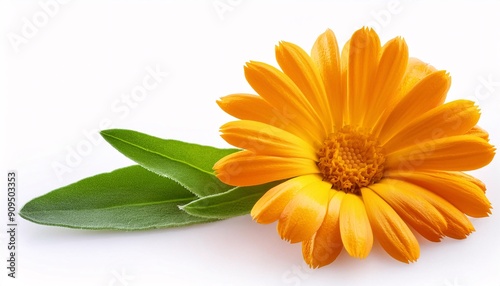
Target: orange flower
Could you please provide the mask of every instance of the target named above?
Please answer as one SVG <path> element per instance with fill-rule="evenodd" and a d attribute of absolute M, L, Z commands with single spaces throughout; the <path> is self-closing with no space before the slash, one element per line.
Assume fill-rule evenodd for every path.
<path fill-rule="evenodd" d="M 228 184 L 239 186 L 257 185 L 278 180 L 288 179 L 265 193 L 253 207 L 251 215 L 257 222 L 266 224 L 278 221 L 277 228 L 281 237 L 292 243 L 302 242 L 303 258 L 312 267 L 321 267 L 334 261 L 344 247 L 352 257 L 363 258 L 369 254 L 375 238 L 392 258 L 407 263 L 419 258 L 419 246 L 412 229 L 430 241 L 437 241 L 446 236 L 458 239 L 466 238 L 474 229 L 467 216 L 476 217 L 488 216 L 491 206 L 484 193 L 486 188 L 481 181 L 462 172 L 483 167 L 493 159 L 495 150 L 489 143 L 488 134 L 476 125 L 481 114 L 472 101 L 460 100 L 444 103 L 451 79 L 447 73 L 408 56 L 408 49 L 404 39 L 397 37 L 381 46 L 378 36 L 372 29 L 364 28 L 355 32 L 340 54 L 334 33 L 330 29 L 318 37 L 310 55 L 293 43 L 281 42 L 276 48 L 276 57 L 281 71 L 265 63 L 250 61 L 245 67 L 246 80 L 259 95 L 235 94 L 221 98 L 218 104 L 224 111 L 240 120 L 227 123 L 221 127 L 222 137 L 229 143 L 244 150 L 222 158 L 214 167 L 218 178 Z"/>

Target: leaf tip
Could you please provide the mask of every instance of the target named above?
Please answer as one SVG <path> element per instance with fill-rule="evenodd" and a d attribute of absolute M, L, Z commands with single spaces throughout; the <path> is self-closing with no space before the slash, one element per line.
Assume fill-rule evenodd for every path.
<path fill-rule="evenodd" d="M 102 130 L 99 132 L 102 137 L 105 137 L 110 135 L 114 129 L 105 129 L 103 130 Z"/>

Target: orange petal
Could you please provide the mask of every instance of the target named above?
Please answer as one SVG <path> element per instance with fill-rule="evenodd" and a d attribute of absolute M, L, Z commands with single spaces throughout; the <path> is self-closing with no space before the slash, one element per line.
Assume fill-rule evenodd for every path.
<path fill-rule="evenodd" d="M 355 127 L 363 125 L 365 115 L 371 107 L 369 103 L 374 84 L 378 61 L 378 56 L 380 48 L 380 40 L 374 30 L 369 28 L 362 28 L 354 33 L 350 39 L 349 58 L 347 73 L 348 103 L 349 109 L 349 120 L 347 124 Z"/>
<path fill-rule="evenodd" d="M 481 138 L 487 141 L 489 141 L 489 135 L 487 131 L 478 126 L 475 126 L 469 130 L 466 134 L 471 135 L 473 135 Z"/>
<path fill-rule="evenodd" d="M 273 181 L 285 179 L 297 176 L 318 173 L 320 173 L 314 161 L 309 159 L 297 158 L 289 158 L 261 155 L 257 155 L 250 151 L 240 151 L 227 156 L 215 163 L 214 168 L 217 177 L 223 182 L 230 185 L 239 186 L 249 186 L 262 184 Z"/>
<path fill-rule="evenodd" d="M 300 138 L 288 132 L 270 125 L 254 121 L 244 120 L 240 120 L 227 123 L 222 126 L 220 130 L 222 133 L 221 137 L 225 139 L 231 145 L 248 150 L 260 155 L 303 158 L 317 160 L 316 152 L 311 145 L 308 144 Z"/>
<path fill-rule="evenodd" d="M 484 192 L 486 191 L 486 186 L 482 181 L 471 175 L 461 172 L 453 172 L 453 174 L 454 174 L 461 177 L 477 186 Z M 452 172 L 447 172 L 450 173 Z"/>
<path fill-rule="evenodd" d="M 278 110 L 265 101 L 262 97 L 249 94 L 233 94 L 221 98 L 216 103 L 227 113 L 239 119 L 255 121 L 268 124 L 278 128 L 282 129 L 302 138 L 310 144 L 314 144 L 314 140 L 310 138 L 308 133 L 304 131 L 303 126 L 292 120 L 296 117 L 284 106 Z"/>
<path fill-rule="evenodd" d="M 364 126 L 370 130 L 380 118 L 387 108 L 389 103 L 393 102 L 397 96 L 397 92 L 406 69 L 408 61 L 408 48 L 405 41 L 401 38 L 397 37 L 386 43 L 382 49 L 375 80 L 372 92 L 372 96 L 370 96 L 368 101 L 369 111 L 366 115 Z"/>
<path fill-rule="evenodd" d="M 472 225 L 465 215 L 447 201 L 434 193 L 426 189 L 410 183 L 403 183 L 408 186 L 404 187 L 412 190 L 411 191 L 425 200 L 438 210 L 445 219 L 448 226 L 443 230 L 443 234 L 450 237 L 458 239 L 462 239 L 467 237 L 474 229 Z M 387 179 L 389 181 L 402 182 L 397 180 Z"/>
<path fill-rule="evenodd" d="M 371 134 L 378 135 L 397 104 L 406 96 L 411 89 L 429 74 L 435 71 L 435 68 L 415 58 L 408 58 L 406 70 L 398 88 L 395 95 L 390 98 L 392 99 L 388 102 L 385 110 L 375 124 Z"/>
<path fill-rule="evenodd" d="M 366 258 L 371 250 L 373 243 L 373 235 L 369 220 L 366 211 L 365 206 L 360 196 L 349 193 L 348 192 L 344 197 L 340 209 L 340 215 L 339 220 L 341 236 L 343 244 L 349 254 L 354 257 L 359 258 Z"/>
<path fill-rule="evenodd" d="M 341 101 L 343 104 L 342 121 L 342 125 L 336 126 L 336 130 L 341 129 L 345 125 L 349 124 L 350 113 L 348 101 L 348 91 L 347 78 L 349 62 L 350 48 L 350 39 L 344 45 L 342 51 L 341 50 L 340 65 L 341 89 L 341 95 L 343 96 L 343 100 Z"/>
<path fill-rule="evenodd" d="M 310 56 L 301 48 L 294 44 L 286 42 L 281 42 L 276 48 L 276 58 L 279 65 L 283 71 L 297 86 L 320 117 L 325 129 L 329 134 L 333 129 L 332 125 L 333 123 L 328 99 L 326 95 L 325 87 L 317 66 L 313 62 Z"/>
<path fill-rule="evenodd" d="M 311 53 L 311 58 L 318 68 L 323 82 L 324 83 L 328 104 L 326 105 L 331 111 L 335 127 L 339 128 L 343 126 L 343 115 L 345 111 L 346 99 L 346 95 L 342 91 L 341 87 L 344 82 L 341 80 L 340 61 L 338 46 L 336 38 L 333 32 L 329 29 L 319 36 L 314 44 Z"/>
<path fill-rule="evenodd" d="M 461 135 L 436 139 L 409 146 L 386 155 L 385 165 L 386 170 L 402 170 L 406 171 L 423 170 L 430 170 L 462 171 L 478 169 L 490 163 L 494 156 L 494 147 L 484 140 L 478 137 L 471 135 Z"/>
<path fill-rule="evenodd" d="M 372 190 L 390 205 L 405 222 L 427 239 L 431 241 L 439 241 L 447 227 L 446 220 L 436 208 L 414 191 L 413 185 L 403 181 L 386 178 L 368 187 Z"/>
<path fill-rule="evenodd" d="M 420 255 L 419 244 L 415 237 L 404 221 L 400 217 L 393 208 L 389 205 L 369 188 L 362 188 L 361 190 L 363 199 L 373 232 L 375 237 L 386 251 L 390 255 L 397 260 L 406 263 L 416 261 Z"/>
<path fill-rule="evenodd" d="M 479 111 L 472 101 L 464 100 L 456 100 L 437 107 L 416 118 L 405 126 L 386 142 L 379 141 L 384 147 L 387 153 L 391 152 L 416 143 L 456 135 L 462 135 L 473 127 L 479 119 L 480 115 Z"/>
<path fill-rule="evenodd" d="M 331 263 L 337 258 L 343 248 L 340 231 L 339 221 L 340 207 L 345 194 L 344 192 L 334 191 L 332 190 L 333 195 L 330 195 L 330 202 L 329 202 L 326 216 L 322 224 L 315 234 L 309 239 L 302 242 L 302 251 L 305 262 L 311 267 L 314 268 L 321 267 Z"/>
<path fill-rule="evenodd" d="M 390 108 L 391 112 L 387 114 L 386 118 L 378 121 L 374 133 L 379 135 L 380 142 L 385 142 L 394 134 L 406 126 L 406 124 L 428 111 L 443 103 L 449 88 L 451 84 L 451 80 L 448 74 L 444 71 L 437 71 L 418 81 L 404 96 L 400 96 L 401 99 L 393 103 L 395 106 Z"/>
<path fill-rule="evenodd" d="M 325 217 L 330 192 L 331 188 L 331 184 L 320 180 L 318 180 L 307 185 L 296 193 L 294 197 L 286 206 L 281 214 L 277 227 L 279 233 L 281 238 L 293 243 L 299 242 L 311 238 L 321 225 Z"/>
<path fill-rule="evenodd" d="M 400 96 L 404 96 L 423 79 L 430 74 L 436 71 L 434 67 L 416 58 L 409 58 L 408 63 L 399 91 Z"/>
<path fill-rule="evenodd" d="M 221 97 L 217 102 L 220 108 L 229 114 L 239 119 L 250 120 L 266 123 L 271 118 L 276 115 L 273 112 L 273 107 L 266 102 L 262 97 L 250 94 L 232 94 L 227 96 Z"/>
<path fill-rule="evenodd" d="M 287 204 L 293 199 L 298 191 L 311 183 L 317 181 L 321 181 L 321 177 L 318 175 L 304 175 L 286 181 L 272 188 L 268 191 L 256 202 L 251 211 L 251 217 L 259 223 L 268 224 L 278 220 Z"/>
<path fill-rule="evenodd" d="M 428 172 L 414 172 L 392 171 L 385 174 L 383 176 L 407 181 L 424 188 L 438 195 L 448 201 L 462 212 L 473 217 L 484 217 L 490 214 L 491 205 L 484 193 L 484 184 L 471 176 L 458 172 L 440 172 L 436 171 Z"/>
<path fill-rule="evenodd" d="M 322 119 L 317 113 L 300 90 L 290 78 L 282 72 L 268 64 L 251 61 L 245 67 L 245 76 L 248 82 L 257 93 L 261 96 L 272 106 L 277 109 L 286 109 L 291 121 L 299 125 L 309 127 L 303 129 L 304 134 L 310 138 L 320 146 L 327 135 L 321 123 Z"/>

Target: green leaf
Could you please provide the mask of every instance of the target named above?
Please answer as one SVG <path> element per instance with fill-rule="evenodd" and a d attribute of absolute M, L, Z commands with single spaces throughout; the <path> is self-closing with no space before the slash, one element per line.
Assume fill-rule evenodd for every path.
<path fill-rule="evenodd" d="M 225 192 L 204 197 L 191 202 L 181 207 L 181 209 L 192 215 L 216 219 L 224 219 L 247 214 L 250 213 L 253 206 L 264 193 L 281 182 L 273 182 L 261 185 L 248 187 L 237 187 Z"/>
<path fill-rule="evenodd" d="M 212 219 L 197 217 L 180 210 L 178 206 L 188 203 L 197 198 L 196 196 L 178 184 L 167 178 L 159 176 L 139 166 L 128 167 L 90 177 L 48 193 L 29 202 L 22 208 L 19 214 L 25 219 L 39 224 L 61 226 L 73 228 L 90 229 L 141 230 L 145 229 L 175 227 L 213 221 Z"/>
<path fill-rule="evenodd" d="M 213 147 L 194 144 L 173 140 L 168 140 L 155 137 L 131 130 L 115 129 L 101 131 L 101 135 L 116 149 L 145 168 L 160 175 L 168 178 L 177 182 L 190 191 L 200 197 L 211 195 L 227 191 L 234 187 L 222 183 L 214 174 L 212 167 L 218 160 L 225 156 L 238 151 L 237 149 L 220 149 Z"/>

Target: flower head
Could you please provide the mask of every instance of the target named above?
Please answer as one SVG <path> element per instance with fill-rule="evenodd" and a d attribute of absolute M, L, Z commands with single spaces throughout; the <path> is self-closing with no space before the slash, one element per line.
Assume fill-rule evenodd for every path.
<path fill-rule="evenodd" d="M 277 228 L 282 238 L 292 243 L 301 242 L 304 260 L 312 267 L 320 267 L 332 263 L 344 248 L 353 257 L 363 258 L 368 255 L 375 239 L 393 258 L 406 263 L 414 261 L 419 257 L 419 246 L 413 230 L 430 241 L 439 241 L 446 236 L 462 240 L 474 230 L 468 218 L 489 216 L 491 206 L 484 193 L 486 188 L 481 181 L 462 172 L 486 166 L 493 158 L 495 149 L 488 141 L 488 133 L 476 125 L 481 114 L 472 101 L 458 100 L 444 103 L 450 84 L 449 74 L 408 56 L 406 41 L 398 37 L 381 46 L 378 35 L 371 29 L 364 28 L 355 32 L 340 53 L 333 31 L 329 30 L 319 36 L 310 55 L 293 43 L 281 42 L 276 48 L 276 57 L 281 70 L 264 63 L 251 61 L 245 65 L 245 78 L 258 95 L 234 94 L 222 98 L 217 102 L 225 112 L 239 119 L 221 126 L 222 137 L 229 143 L 244 150 L 225 157 L 216 163 L 214 168 L 219 179 L 228 184 L 239 186 L 249 186 L 287 179 L 265 193 L 252 208 L 251 215 L 259 224 L 278 221 Z"/>

